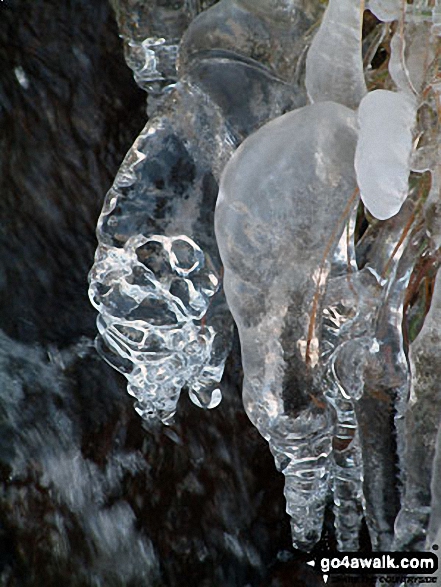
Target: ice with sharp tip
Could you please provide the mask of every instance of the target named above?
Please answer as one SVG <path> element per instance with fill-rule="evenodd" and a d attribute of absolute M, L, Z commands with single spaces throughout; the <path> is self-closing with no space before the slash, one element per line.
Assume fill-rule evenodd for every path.
<path fill-rule="evenodd" d="M 267 124 L 243 143 L 226 167 L 222 176 L 215 220 L 217 239 L 225 270 L 224 285 L 228 303 L 239 330 L 244 370 L 243 400 L 247 414 L 268 442 L 279 469 L 284 473 L 287 510 L 292 519 L 293 542 L 296 547 L 309 550 L 320 537 L 329 483 L 330 459 L 334 413 L 321 393 L 322 374 L 318 333 L 314 325 L 314 306 L 326 287 L 329 264 L 348 215 L 356 204 L 353 161 L 357 134 L 355 112 L 342 105 L 324 101 L 287 114 Z"/>
<path fill-rule="evenodd" d="M 359 134 L 355 156 L 355 169 L 362 199 L 366 207 L 373 216 L 381 220 L 388 219 L 398 213 L 408 194 L 408 179 L 410 171 L 410 158 L 412 147 L 412 130 L 415 123 L 416 110 L 414 101 L 404 93 L 385 90 L 376 90 L 366 95 L 362 101 L 358 110 Z"/>
<path fill-rule="evenodd" d="M 353 0 L 330 0 L 318 32 L 315 36 L 308 52 L 306 63 L 306 86 L 309 98 L 313 102 L 326 101 L 330 100 L 356 109 L 367 90 L 363 70 L 363 64 L 361 56 L 361 39 L 362 7 L 360 3 Z"/>

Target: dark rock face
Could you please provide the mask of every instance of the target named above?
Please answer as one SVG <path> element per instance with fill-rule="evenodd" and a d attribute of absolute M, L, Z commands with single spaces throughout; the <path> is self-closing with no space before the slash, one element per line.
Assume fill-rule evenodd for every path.
<path fill-rule="evenodd" d="M 133 136 L 143 125 L 144 94 L 136 89 L 123 59 L 112 13 L 105 2 L 54 2 L 44 3 L 19 0 L 2 5 L 0 36 L 1 193 L 2 230 L 0 237 L 2 256 L 2 277 L 0 283 L 3 330 L 12 337 L 25 343 L 42 342 L 66 346 L 81 335 L 94 336 L 94 316 L 89 307 L 85 277 L 92 261 L 95 245 L 94 230 L 103 197 Z"/>
<path fill-rule="evenodd" d="M 240 397 L 241 374 L 237 347 L 228 364 L 224 382 L 224 402 L 212 413 L 201 412 L 182 399 L 177 424 L 147 433 L 133 409 L 122 377 L 100 360 L 91 344 L 95 333 L 95 313 L 87 299 L 87 273 L 93 261 L 96 221 L 102 202 L 124 154 L 144 123 L 145 95 L 137 89 L 124 62 L 113 16 L 105 1 L 4 0 L 0 8 L 0 143 L 1 213 L 0 350 L 0 584 L 10 587 L 180 586 L 211 587 L 322 585 L 322 581 L 312 568 L 304 566 L 291 550 L 288 516 L 284 516 L 283 479 L 276 472 L 266 445 L 244 415 Z"/>

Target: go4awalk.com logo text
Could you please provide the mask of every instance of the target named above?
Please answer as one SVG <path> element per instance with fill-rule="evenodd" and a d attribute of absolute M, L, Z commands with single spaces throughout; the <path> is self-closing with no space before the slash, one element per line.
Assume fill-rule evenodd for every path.
<path fill-rule="evenodd" d="M 431 579 L 425 583 L 436 583 L 436 577 L 429 577 L 438 570 L 438 559 L 436 554 L 428 552 L 420 553 L 413 552 L 409 553 L 385 553 L 378 552 L 363 556 L 359 553 L 339 553 L 321 554 L 308 563 L 321 571 L 326 583 L 330 575 L 356 575 L 397 576 L 406 577 L 414 575 L 425 575 L 424 579 Z M 405 584 L 413 582 L 402 579 Z"/>

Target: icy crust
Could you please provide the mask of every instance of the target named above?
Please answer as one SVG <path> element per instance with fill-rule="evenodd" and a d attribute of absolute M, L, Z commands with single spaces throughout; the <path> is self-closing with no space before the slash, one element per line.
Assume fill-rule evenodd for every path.
<path fill-rule="evenodd" d="M 319 312 L 331 260 L 345 222 L 355 203 L 355 181 L 353 163 L 356 138 L 356 121 L 354 113 L 344 106 L 331 103 L 320 103 L 289 113 L 266 125 L 242 144 L 223 172 L 215 218 L 217 239 L 225 270 L 224 285 L 228 303 L 239 330 L 244 371 L 243 401 L 249 417 L 269 443 L 279 469 L 284 473 L 287 510 L 292 519 L 293 542 L 296 547 L 309 550 L 320 537 L 326 498 L 329 488 L 330 462 L 335 415 L 321 392 L 322 367 L 320 363 L 320 330 L 315 312 Z"/>
<path fill-rule="evenodd" d="M 360 129 L 355 158 L 355 167 L 362 200 L 371 214 L 382 221 L 398 213 L 408 194 L 408 181 L 410 170 L 410 156 L 412 148 L 412 130 L 415 123 L 416 109 L 414 101 L 405 94 L 382 90 L 376 90 L 366 95 L 362 101 L 358 110 L 358 120 Z"/>
<path fill-rule="evenodd" d="M 355 109 L 367 91 L 363 70 L 363 63 L 361 55 L 361 30 L 363 11 L 362 3 L 352 0 L 330 0 L 319 29 L 314 38 L 308 53 L 306 63 L 306 88 L 311 102 L 333 101 Z"/>

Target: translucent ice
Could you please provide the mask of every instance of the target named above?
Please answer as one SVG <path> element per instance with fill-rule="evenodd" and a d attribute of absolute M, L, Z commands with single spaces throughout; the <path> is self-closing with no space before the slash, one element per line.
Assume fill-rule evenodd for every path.
<path fill-rule="evenodd" d="M 372 215 L 381 220 L 394 216 L 400 209 L 408 193 L 408 181 L 410 170 L 410 157 L 412 146 L 412 130 L 415 123 L 415 103 L 405 93 L 397 93 L 385 90 L 376 90 L 366 95 L 359 106 L 358 117 L 360 130 L 355 157 L 355 167 L 362 200 Z"/>
<path fill-rule="evenodd" d="M 351 108 L 356 108 L 367 91 L 363 71 L 363 64 L 361 54 L 361 30 L 363 10 L 362 2 L 351 0 L 330 0 L 326 10 L 319 30 L 315 36 L 308 52 L 306 66 L 306 86 L 309 98 L 313 102 L 329 100 L 346 105 Z"/>
<path fill-rule="evenodd" d="M 160 418 L 167 423 L 175 411 L 181 388 L 186 384 L 199 405 L 211 408 L 218 399 L 218 387 L 228 349 L 231 324 L 222 296 L 216 295 L 220 285 L 220 267 L 210 215 L 217 193 L 216 175 L 233 151 L 234 144 L 221 116 L 198 89 L 184 84 L 177 88 L 173 96 L 173 109 L 167 110 L 149 122 L 129 152 L 106 199 L 97 229 L 99 244 L 90 277 L 90 299 L 100 313 L 97 323 L 100 336 L 99 348 L 105 359 L 128 378 L 128 391 L 139 401 L 136 405 L 139 413 L 148 419 Z M 200 138 L 197 142 L 186 140 L 190 129 Z"/>
<path fill-rule="evenodd" d="M 371 12 L 380 20 L 384 22 L 389 22 L 394 20 L 398 20 L 402 11 L 402 4 L 401 0 L 369 0 L 368 7 Z"/>
<path fill-rule="evenodd" d="M 127 64 L 132 70 L 136 83 L 149 94 L 148 107 L 148 114 L 152 115 L 162 99 L 162 92 L 167 92 L 178 79 L 176 68 L 179 44 L 183 34 L 197 14 L 216 2 L 216 0 L 187 0 L 183 2 L 168 0 L 111 0 L 117 19 L 120 35 L 124 42 L 124 51 Z"/>
<path fill-rule="evenodd" d="M 205 59 L 212 52 L 217 51 L 217 59 L 229 57 L 233 54 L 245 56 L 256 64 L 263 65 L 280 78 L 291 84 L 303 83 L 305 46 L 311 35 L 311 31 L 322 13 L 323 9 L 319 0 L 258 0 L 222 0 L 209 10 L 202 13 L 197 17 L 184 37 L 179 54 L 179 69 L 181 74 L 188 71 L 192 58 Z"/>
<path fill-rule="evenodd" d="M 434 465 L 435 452 L 439 453 L 437 434 L 440 426 L 441 418 L 440 366 L 441 340 L 440 320 L 441 316 L 441 278 L 438 272 L 429 313 L 426 317 L 423 327 L 410 348 L 410 357 L 412 378 L 411 398 L 405 416 L 405 465 L 404 469 L 405 479 L 402 506 L 396 522 L 396 548 L 424 550 L 431 506 L 434 509 L 431 518 L 431 528 L 439 525 L 440 508 L 438 482 L 431 487 L 432 480 L 439 480 L 439 475 Z M 431 547 L 432 541 L 427 546 Z"/>
<path fill-rule="evenodd" d="M 224 284 L 227 300 L 239 330 L 244 370 L 243 401 L 249 417 L 269 443 L 279 469 L 284 473 L 287 510 L 292 519 L 293 542 L 299 548 L 310 549 L 320 537 L 326 498 L 329 488 L 329 473 L 335 415 L 322 393 L 322 369 L 320 361 L 320 327 L 318 317 L 332 257 L 347 217 L 355 205 L 355 181 L 353 164 L 356 136 L 356 119 L 354 113 L 346 107 L 332 103 L 318 103 L 282 116 L 266 125 L 242 144 L 224 171 L 216 211 L 216 235 L 225 269 Z"/>
<path fill-rule="evenodd" d="M 389 549 L 393 538 L 394 521 L 399 508 L 396 476 L 397 448 L 390 429 L 395 428 L 395 439 L 400 443 L 403 413 L 408 391 L 408 367 L 402 333 L 403 307 L 409 279 L 417 256 L 411 234 L 406 228 L 413 219 L 416 194 L 415 189 L 397 216 L 385 223 L 375 223 L 368 228 L 357 248 L 358 264 L 364 268 L 358 270 L 353 261 L 351 230 L 349 225 L 346 236 L 346 264 L 342 263 L 344 257 L 340 252 L 338 264 L 333 263 L 323 307 L 322 358 L 325 367 L 324 394 L 336 410 L 337 424 L 333 445 L 332 484 L 336 534 L 339 550 L 357 550 L 362 512 L 366 520 L 373 549 Z M 400 444 L 398 453 L 402 463 L 402 450 Z M 363 250 L 368 252 L 365 259 Z"/>
<path fill-rule="evenodd" d="M 419 96 L 428 82 L 427 78 L 430 65 L 435 57 L 433 44 L 429 42 L 432 28 L 432 23 L 424 21 L 420 22 L 409 22 L 403 31 L 397 31 L 394 35 L 391 42 L 391 56 L 389 62 L 389 70 L 391 77 L 399 90 L 407 93 L 413 97 Z"/>
<path fill-rule="evenodd" d="M 362 387 L 365 347 L 357 341 L 353 345 L 353 338 L 362 337 L 363 331 L 355 332 L 353 326 L 357 316 L 362 314 L 365 325 L 369 323 L 368 315 L 360 305 L 360 299 L 365 300 L 364 292 L 369 289 L 366 280 L 361 286 L 361 281 L 352 279 L 356 268 L 354 256 L 353 235 L 355 221 L 354 214 L 349 220 L 341 238 L 333 260 L 322 312 L 322 347 L 321 360 L 324 364 L 323 393 L 335 410 L 337 419 L 334 435 L 331 468 L 331 487 L 333 498 L 334 523 L 339 551 L 357 551 L 359 544 L 359 538 L 362 516 L 363 490 L 363 476 L 361 452 L 353 399 L 360 395 Z"/>
<path fill-rule="evenodd" d="M 159 91 L 164 85 L 177 80 L 175 66 L 178 44 L 183 33 L 197 13 L 196 2 L 190 2 L 180 6 L 173 2 L 153 0 L 147 3 L 140 0 L 110 0 L 115 11 L 121 35 L 124 41 L 125 54 L 128 65 L 133 71 L 136 82 L 144 89 L 151 91 Z"/>
<path fill-rule="evenodd" d="M 97 255 L 91 279 L 91 302 L 101 314 L 97 324 L 102 339 L 110 351 L 104 355 L 108 361 L 126 375 L 129 382 L 127 391 L 138 400 L 137 409 L 144 416 L 154 416 L 156 412 L 165 422 L 174 414 L 181 387 L 188 382 L 201 407 L 213 407 L 212 393 L 219 395 L 219 390 L 213 389 L 220 380 L 223 372 L 223 362 L 214 349 L 216 333 L 212 326 L 205 326 L 200 322 L 206 315 L 211 298 L 218 290 L 219 278 L 207 257 L 193 240 L 184 235 L 173 237 L 154 235 L 147 237 L 139 235 L 128 239 L 123 248 L 102 245 Z"/>
<path fill-rule="evenodd" d="M 225 0 L 206 12 L 190 26 L 182 43 L 183 62 L 179 70 L 182 77 L 163 101 L 130 150 L 106 198 L 97 231 L 99 245 L 90 277 L 90 299 L 100 314 L 97 321 L 99 333 L 98 348 L 106 360 L 125 375 L 128 381 L 128 392 L 138 400 L 136 408 L 143 417 L 153 420 L 158 417 L 168 423 L 175 412 L 181 390 L 185 385 L 194 404 L 208 408 L 216 407 L 221 399 L 219 384 L 230 345 L 232 320 L 225 303 L 221 286 L 221 267 L 214 235 L 213 216 L 221 170 L 241 140 L 270 119 L 305 102 L 305 94 L 298 86 L 288 84 L 282 76 L 286 71 L 276 63 L 272 69 L 256 61 L 252 43 L 244 43 L 236 51 L 250 51 L 251 55 L 228 51 L 233 38 L 219 34 L 225 27 L 225 11 L 240 12 L 243 21 L 235 22 L 234 32 L 241 28 L 244 40 L 252 39 L 266 26 L 268 45 L 292 42 L 294 26 L 291 20 L 277 27 L 229 1 Z M 307 17 L 301 19 L 296 34 L 301 37 L 311 24 Z M 192 50 L 199 46 L 205 47 L 202 52 Z"/>

